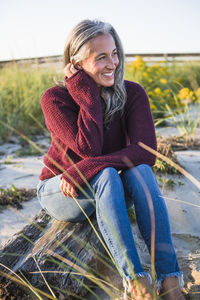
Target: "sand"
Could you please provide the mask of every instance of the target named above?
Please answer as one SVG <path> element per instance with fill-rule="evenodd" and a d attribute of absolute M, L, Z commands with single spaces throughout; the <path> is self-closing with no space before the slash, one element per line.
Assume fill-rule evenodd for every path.
<path fill-rule="evenodd" d="M 186 177 L 179 175 L 162 175 L 162 178 L 171 178 L 174 182 L 174 188 L 169 188 L 163 183 L 159 183 L 163 195 L 167 206 L 171 225 L 172 236 L 178 259 L 181 268 L 184 273 L 185 284 L 185 288 L 200 292 L 200 223 L 199 219 L 200 211 L 200 189 Z M 38 177 L 43 166 L 41 156 L 19 158 L 15 157 L 15 153 L 21 146 L 17 143 L 9 143 L 0 146 L 0 187 L 10 188 L 12 183 L 19 188 L 31 188 L 35 189 L 38 181 Z M 0 227 L 0 247 L 2 247 L 11 237 L 22 229 L 37 213 L 41 209 L 36 197 L 28 202 L 23 203 L 23 210 L 5 209 L 0 215 L 1 220 Z M 200 182 L 200 151 L 187 151 L 180 151 L 176 152 L 178 160 L 182 167 Z M 142 263 L 148 267 L 150 264 L 150 258 L 147 251 L 136 224 L 132 224 L 133 233 L 136 238 L 136 242 L 138 250 Z M 106 300 L 110 298 L 97 289 L 100 298 Z M 200 294 L 196 294 L 195 298 L 190 299 L 200 299 Z M 10 164 L 4 164 L 5 160 L 9 160 Z M 89 300 L 95 299 L 92 296 L 88 296 Z"/>

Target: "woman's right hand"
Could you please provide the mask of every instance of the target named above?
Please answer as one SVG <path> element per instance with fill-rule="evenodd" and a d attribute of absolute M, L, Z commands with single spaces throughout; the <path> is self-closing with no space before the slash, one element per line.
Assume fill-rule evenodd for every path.
<path fill-rule="evenodd" d="M 73 63 L 68 63 L 65 67 L 63 71 L 65 76 L 69 78 L 70 77 L 75 73 L 79 71 L 78 70 L 77 67 L 76 69 Z"/>
<path fill-rule="evenodd" d="M 73 187 L 63 178 L 61 179 L 60 188 L 64 196 L 68 196 L 76 198 L 78 197 L 78 195 Z"/>

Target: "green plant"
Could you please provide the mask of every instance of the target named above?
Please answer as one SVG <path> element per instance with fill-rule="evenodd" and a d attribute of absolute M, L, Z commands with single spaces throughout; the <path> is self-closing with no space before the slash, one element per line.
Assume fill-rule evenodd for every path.
<path fill-rule="evenodd" d="M 185 96 L 187 99 L 188 103 L 192 103 L 200 101 L 200 64 L 196 63 L 195 65 L 188 64 L 186 63 L 180 66 L 174 62 L 172 63 L 164 62 L 164 61 L 157 63 L 152 63 L 145 61 L 138 55 L 135 60 L 126 64 L 125 78 L 136 82 L 142 85 L 146 91 L 148 95 L 150 102 L 152 112 L 155 120 L 156 119 L 162 120 L 162 124 L 165 124 L 165 105 L 167 104 L 170 108 L 174 108 L 178 105 L 180 108 L 184 106 Z"/>
<path fill-rule="evenodd" d="M 172 148 L 172 146 L 171 144 L 165 137 L 161 136 L 157 136 L 157 150 L 159 153 L 172 160 L 175 162 L 177 162 L 177 158 Z M 153 170 L 156 175 L 157 172 L 164 173 L 173 174 L 177 174 L 178 172 L 176 168 L 175 168 L 167 162 L 158 158 L 157 158 L 154 167 L 153 165 Z"/>
<path fill-rule="evenodd" d="M 0 209 L 6 208 L 9 204 L 10 205 L 19 209 L 23 208 L 22 207 L 21 202 L 27 201 L 28 200 L 32 198 L 36 195 L 36 191 L 35 190 L 21 189 L 16 188 L 12 183 L 11 185 L 11 189 L 5 188 L 0 188 Z"/>
<path fill-rule="evenodd" d="M 17 150 L 15 154 L 19 157 L 26 156 L 30 156 L 39 155 L 41 154 L 40 151 L 39 151 L 32 146 L 29 145 L 28 147 L 18 150 Z"/>
<path fill-rule="evenodd" d="M 193 140 L 197 128 L 199 127 L 200 123 L 200 116 L 195 118 L 192 115 L 191 110 L 191 106 L 188 105 L 188 104 L 184 104 L 186 105 L 181 110 L 178 108 L 175 110 L 174 110 L 167 105 L 166 106 L 167 116 L 165 117 L 169 120 L 173 121 L 173 122 L 179 131 L 180 134 L 187 140 Z M 200 112 L 200 105 L 196 105 L 196 110 Z"/>
<path fill-rule="evenodd" d="M 6 156 L 8 157 L 2 162 L 7 165 L 12 164 L 16 164 L 16 162 L 12 160 L 14 158 L 10 155 Z"/>
<path fill-rule="evenodd" d="M 158 181 L 163 184 L 167 187 L 171 189 L 175 186 L 175 184 L 174 180 L 170 178 L 170 179 L 158 176 L 157 177 Z"/>
<path fill-rule="evenodd" d="M 0 69 L 0 117 L 1 121 L 13 128 L 18 130 L 29 136 L 43 132 L 41 129 L 30 116 L 31 114 L 44 125 L 44 119 L 40 103 L 41 97 L 45 90 L 54 85 L 53 78 L 57 72 L 53 69 L 46 69 L 38 66 L 35 70 L 31 65 L 25 66 L 18 66 L 14 64 Z M 0 142 L 8 139 L 14 132 L 14 131 L 4 126 L 0 126 Z"/>
<path fill-rule="evenodd" d="M 178 185 L 181 186 L 185 185 L 184 184 L 182 181 L 178 181 Z"/>

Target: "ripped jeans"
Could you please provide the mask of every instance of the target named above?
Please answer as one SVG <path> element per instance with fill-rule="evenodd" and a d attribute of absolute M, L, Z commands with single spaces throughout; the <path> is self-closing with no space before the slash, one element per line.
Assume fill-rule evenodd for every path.
<path fill-rule="evenodd" d="M 155 234 L 155 271 L 159 286 L 164 278 L 174 276 L 178 277 L 180 283 L 183 282 L 183 275 L 179 268 L 174 248 L 172 242 L 168 215 L 165 203 L 160 191 L 156 178 L 150 166 L 142 164 L 130 169 L 124 170 L 119 174 L 115 168 L 109 167 L 104 169 L 97 174 L 89 183 L 92 188 L 94 193 L 85 185 L 84 190 L 90 197 L 86 197 L 80 190 L 77 200 L 80 205 L 89 217 L 96 209 L 96 216 L 99 228 L 109 250 L 124 280 L 128 280 L 133 279 L 137 276 L 147 276 L 150 281 L 151 275 L 144 271 L 139 258 L 132 233 L 129 219 L 127 209 L 134 205 L 136 217 L 139 229 L 150 253 L 151 251 L 151 231 L 154 230 Z M 38 198 L 41 205 L 47 212 L 51 216 L 59 220 L 74 222 L 81 222 L 85 220 L 85 216 L 73 198 L 63 196 L 59 187 L 61 174 L 52 178 L 40 181 L 37 187 Z"/>

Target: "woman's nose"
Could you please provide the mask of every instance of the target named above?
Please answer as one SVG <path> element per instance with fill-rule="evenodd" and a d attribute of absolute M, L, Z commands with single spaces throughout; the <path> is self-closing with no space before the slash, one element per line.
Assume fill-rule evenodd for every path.
<path fill-rule="evenodd" d="M 111 57 L 110 57 L 107 62 L 107 67 L 111 68 L 115 68 L 115 58 Z"/>

